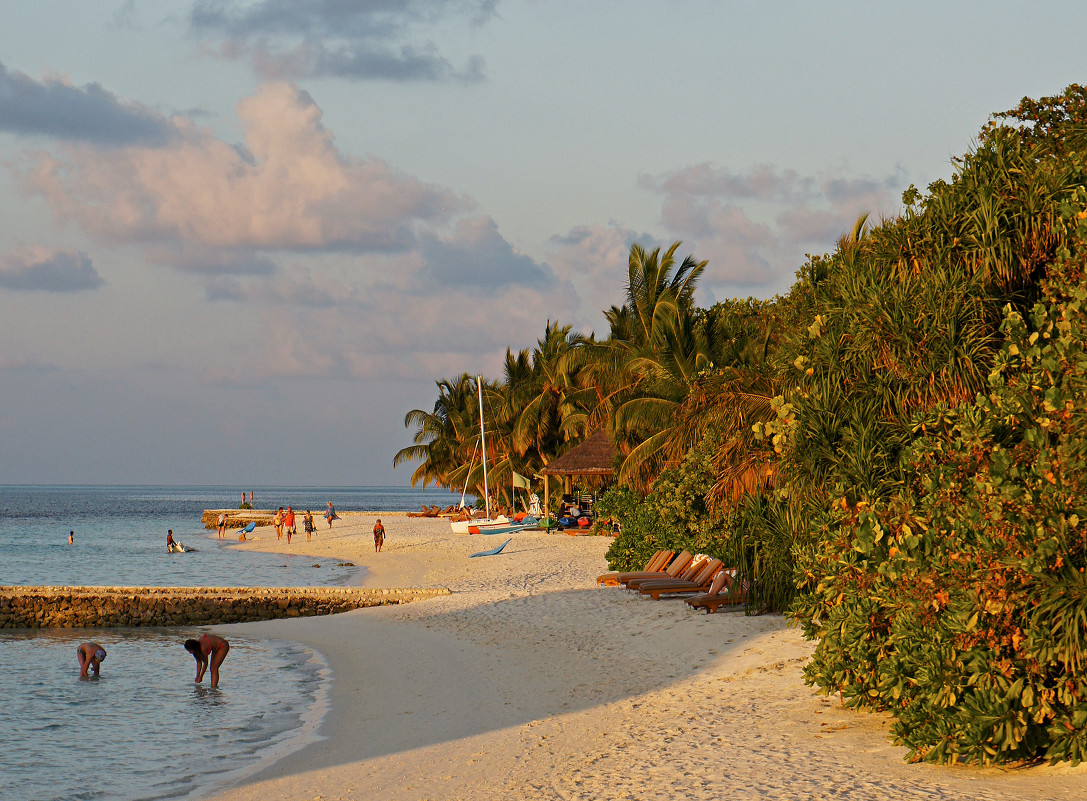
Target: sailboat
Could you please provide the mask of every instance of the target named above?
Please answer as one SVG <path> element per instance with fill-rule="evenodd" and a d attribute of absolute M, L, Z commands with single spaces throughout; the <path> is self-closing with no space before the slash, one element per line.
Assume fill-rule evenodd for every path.
<path fill-rule="evenodd" d="M 453 533 L 481 533 L 487 528 L 500 528 L 510 525 L 509 519 L 502 515 L 492 519 L 489 503 L 489 492 L 487 470 L 487 457 L 483 411 L 481 376 L 477 375 L 477 388 L 479 403 L 481 442 L 485 502 L 486 514 L 485 518 L 450 522 Z M 476 528 L 478 531 L 472 532 L 470 528 Z"/>

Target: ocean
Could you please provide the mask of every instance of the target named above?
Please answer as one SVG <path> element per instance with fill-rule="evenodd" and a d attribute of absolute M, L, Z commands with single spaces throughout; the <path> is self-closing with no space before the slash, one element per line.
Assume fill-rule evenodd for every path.
<path fill-rule="evenodd" d="M 0 801 L 195 799 L 209 795 L 312 739 L 322 718 L 330 676 L 322 656 L 296 643 L 233 637 L 218 689 L 194 683 L 196 663 L 181 645 L 185 638 L 198 635 L 200 629 L 0 630 Z M 314 563 L 312 558 L 241 552 L 203 528 L 200 517 L 205 508 L 237 508 L 241 498 L 240 487 L 0 486 L 0 585 L 317 586 L 353 583 L 360 568 Z M 249 487 L 258 509 L 287 506 L 319 513 L 330 499 L 338 511 L 412 511 L 426 504 L 447 505 L 457 500 L 448 491 L 382 487 L 339 488 Z M 80 679 L 76 654 L 77 645 L 91 639 L 108 652 L 99 678 Z M 197 552 L 170 556 L 165 547 L 166 530 Z M 69 532 L 74 531 L 75 545 L 67 545 Z"/>

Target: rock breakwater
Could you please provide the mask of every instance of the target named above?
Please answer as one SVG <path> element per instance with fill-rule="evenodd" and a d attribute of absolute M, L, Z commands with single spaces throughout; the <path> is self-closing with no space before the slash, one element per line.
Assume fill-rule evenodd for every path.
<path fill-rule="evenodd" d="M 168 587 L 0 586 L 0 629 L 154 627 L 204 625 L 330 614 L 366 607 L 403 603 L 450 594 L 445 587 L 373 589 L 334 587 L 269 588 L 265 587 L 210 588 Z"/>

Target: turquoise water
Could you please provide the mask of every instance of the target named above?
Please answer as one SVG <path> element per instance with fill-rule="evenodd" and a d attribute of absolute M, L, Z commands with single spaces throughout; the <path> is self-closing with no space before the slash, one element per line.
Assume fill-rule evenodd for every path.
<path fill-rule="evenodd" d="M 357 571 L 330 563 L 314 569 L 312 558 L 239 552 L 204 528 L 200 518 L 205 508 L 238 508 L 241 492 L 228 487 L 0 487 L 0 585 L 24 585 L 287 586 L 344 584 L 355 576 Z M 290 505 L 299 510 L 312 509 L 317 517 L 330 499 L 338 510 L 418 511 L 422 504 L 448 504 L 452 496 L 446 491 L 420 491 L 391 487 L 355 488 L 305 488 L 271 487 L 254 489 L 256 505 L 261 509 Z M 198 552 L 169 556 L 165 546 L 167 529 L 178 539 Z M 67 545 L 69 531 L 74 531 L 75 546 Z"/>
<path fill-rule="evenodd" d="M 217 689 L 194 683 L 196 663 L 182 645 L 186 632 L 132 630 L 72 631 L 0 635 L 0 663 L 4 666 L 5 703 L 0 705 L 0 798 L 69 801 L 73 799 L 163 799 L 205 795 L 228 784 L 247 769 L 255 769 L 274 747 L 291 748 L 312 735 L 322 712 L 328 670 L 320 656 L 295 644 L 232 637 Z M 108 652 L 98 678 L 79 676 L 76 651 L 80 641 L 96 641 Z"/>
<path fill-rule="evenodd" d="M 295 643 L 232 637 L 218 690 L 194 683 L 196 664 L 181 643 L 202 629 L 0 630 L 0 801 L 199 798 L 220 789 L 315 736 L 331 677 L 321 656 Z M 358 569 L 328 564 L 315 569 L 314 559 L 237 551 L 201 527 L 203 508 L 233 508 L 240 502 L 240 490 L 226 487 L 0 487 L 0 584 L 88 584 L 175 586 L 286 586 L 344 584 L 358 579 Z M 257 507 L 287 506 L 320 510 L 329 499 L 338 510 L 409 511 L 426 504 L 449 504 L 449 492 L 382 488 L 254 488 Z M 99 678 L 80 679 L 76 651 L 82 641 L 98 641 L 108 652 Z M 198 552 L 171 556 L 164 547 L 167 528 Z M 75 546 L 66 545 L 69 530 L 75 530 Z"/>

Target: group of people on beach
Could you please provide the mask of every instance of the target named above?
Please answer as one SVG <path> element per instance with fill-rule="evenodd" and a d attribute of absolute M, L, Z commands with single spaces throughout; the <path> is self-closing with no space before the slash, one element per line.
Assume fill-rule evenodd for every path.
<path fill-rule="evenodd" d="M 296 513 L 291 506 L 287 506 L 285 511 L 283 507 L 279 507 L 273 519 L 273 525 L 276 532 L 277 540 L 282 540 L 285 533 L 288 545 L 297 532 L 296 523 Z M 314 516 L 311 511 L 307 510 L 303 516 L 304 531 L 308 542 L 317 532 Z M 226 512 L 222 510 L 217 519 L 218 539 L 224 539 L 228 520 Z M 340 519 L 334 509 L 333 504 L 329 500 L 324 516 L 330 529 L 334 520 Z M 245 541 L 244 533 L 238 539 Z M 74 543 L 71 535 L 68 544 Z M 242 493 L 243 503 L 246 493 Z"/>
<path fill-rule="evenodd" d="M 210 669 L 211 687 L 217 687 L 219 683 L 219 669 L 225 659 L 230 648 L 229 642 L 225 639 L 211 634 L 203 634 L 199 639 L 187 639 L 184 644 L 185 649 L 193 656 L 197 663 L 196 683 L 201 682 L 206 672 Z M 89 674 L 99 678 L 101 665 L 108 653 L 96 642 L 85 642 L 79 645 L 77 653 L 81 678 L 89 678 Z"/>
<path fill-rule="evenodd" d="M 296 513 L 289 505 L 286 509 L 279 507 L 273 519 L 273 523 L 278 540 L 282 540 L 285 532 L 288 545 L 291 541 L 292 537 L 297 534 L 296 521 Z M 308 542 L 317 531 L 313 514 L 309 509 L 303 516 L 304 531 Z M 328 520 L 329 528 L 331 528 L 331 521 L 338 518 L 333 512 L 330 516 L 327 512 L 325 516 Z M 331 501 L 328 506 L 331 512 Z"/>

